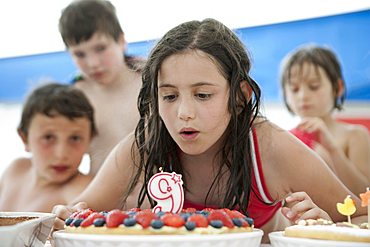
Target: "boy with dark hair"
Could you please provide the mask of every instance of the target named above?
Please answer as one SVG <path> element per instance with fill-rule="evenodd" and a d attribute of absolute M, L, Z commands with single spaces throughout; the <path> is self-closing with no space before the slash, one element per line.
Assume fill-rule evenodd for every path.
<path fill-rule="evenodd" d="M 83 91 L 92 103 L 95 111 L 95 121 L 99 133 L 91 143 L 89 151 L 91 163 L 90 174 L 95 175 L 112 149 L 117 144 L 135 128 L 139 118 L 137 107 L 137 97 L 142 84 L 140 69 L 143 60 L 128 57 L 124 55 L 127 46 L 122 29 L 117 18 L 115 8 L 109 1 L 91 0 L 78 0 L 71 3 L 63 10 L 59 22 L 59 30 L 63 40 L 75 63 L 82 73 L 76 77 L 73 85 Z"/>
<path fill-rule="evenodd" d="M 32 152 L 32 158 L 19 158 L 12 162 L 3 174 L 0 184 L 0 211 L 26 211 L 51 212 L 54 205 L 68 203 L 83 191 L 93 177 L 81 174 L 78 169 L 84 154 L 88 152 L 89 143 L 96 133 L 93 117 L 94 111 L 88 100 L 80 90 L 70 86 L 51 83 L 40 87 L 33 91 L 24 104 L 21 120 L 18 131 L 27 152 Z"/>

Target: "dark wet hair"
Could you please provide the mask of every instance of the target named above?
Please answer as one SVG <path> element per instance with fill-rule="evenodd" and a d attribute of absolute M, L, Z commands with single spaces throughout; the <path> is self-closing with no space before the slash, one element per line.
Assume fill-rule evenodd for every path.
<path fill-rule="evenodd" d="M 59 22 L 59 31 L 63 40 L 63 41 L 67 48 L 71 45 L 78 44 L 81 42 L 89 40 L 96 32 L 100 32 L 114 39 L 118 44 L 120 35 L 124 33 L 121 27 L 117 16 L 115 7 L 108 1 L 102 0 L 75 0 L 68 5 L 62 12 Z M 122 54 L 128 67 L 139 72 L 141 72 L 145 62 L 144 58 L 135 57 Z"/>
<path fill-rule="evenodd" d="M 89 40 L 95 32 L 101 32 L 110 36 L 117 42 L 118 42 L 120 34 L 123 32 L 116 14 L 116 9 L 109 1 L 99 0 L 78 0 L 70 3 L 62 12 L 59 22 L 59 30 L 63 40 L 67 48 L 71 44 L 78 44 L 83 41 Z"/>
<path fill-rule="evenodd" d="M 173 54 L 182 54 L 190 52 L 202 51 L 207 54 L 217 66 L 219 70 L 230 84 L 229 107 L 231 118 L 227 128 L 224 146 L 218 153 L 221 158 L 218 173 L 212 185 L 217 186 L 222 175 L 221 170 L 225 166 L 230 170 L 230 174 L 222 207 L 234 208 L 238 207 L 246 213 L 251 189 L 251 162 L 249 134 L 253 123 L 259 112 L 260 98 L 261 93 L 258 84 L 248 75 L 251 67 L 250 53 L 233 31 L 214 19 L 206 19 L 202 21 L 192 21 L 184 23 L 167 32 L 157 43 L 149 55 L 142 77 L 143 84 L 138 99 L 138 109 L 141 117 L 135 131 L 135 140 L 132 150 L 134 162 L 138 169 L 129 188 L 127 197 L 134 189 L 142 172 L 144 173 L 145 180 L 138 199 L 138 207 L 142 204 L 146 196 L 154 207 L 154 202 L 148 197 L 147 184 L 152 175 L 161 167 L 166 171 L 174 171 L 181 174 L 186 173 L 181 166 L 177 145 L 170 135 L 159 115 L 158 108 L 158 72 L 164 60 Z M 241 81 L 247 81 L 254 93 L 252 99 L 248 101 L 242 92 L 240 85 Z M 135 150 L 139 150 L 139 159 L 135 154 Z M 205 206 L 207 202 L 208 194 L 204 201 Z M 186 190 L 186 181 L 184 183 Z"/>
<path fill-rule="evenodd" d="M 49 83 L 34 90 L 28 97 L 24 104 L 20 123 L 18 129 L 28 138 L 28 132 L 32 119 L 36 114 L 40 113 L 52 118 L 59 115 L 62 115 L 72 120 L 85 117 L 91 122 L 91 136 L 97 135 L 97 131 L 94 122 L 94 112 L 93 108 L 86 97 L 83 92 L 73 86 L 57 84 L 58 83 Z"/>
<path fill-rule="evenodd" d="M 341 110 L 343 106 L 346 94 L 345 87 L 343 93 L 339 98 L 339 92 L 340 88 L 339 83 L 339 79 L 342 79 L 344 83 L 340 64 L 336 56 L 333 51 L 326 47 L 321 47 L 315 44 L 307 44 L 299 47 L 286 55 L 281 64 L 281 75 L 280 80 L 283 91 L 285 104 L 290 113 L 294 115 L 294 114 L 288 105 L 286 99 L 285 86 L 290 83 L 290 76 L 291 68 L 295 65 L 299 65 L 301 70 L 304 63 L 308 63 L 312 64 L 316 67 L 316 71 L 320 67 L 325 71 L 332 85 L 333 91 L 336 96 L 334 99 L 334 108 Z"/>

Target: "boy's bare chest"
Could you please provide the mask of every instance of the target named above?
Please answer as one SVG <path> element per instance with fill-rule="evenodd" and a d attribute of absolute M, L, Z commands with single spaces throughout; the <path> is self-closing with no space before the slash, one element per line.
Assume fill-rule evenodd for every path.
<path fill-rule="evenodd" d="M 62 200 L 61 191 L 47 191 L 43 190 L 35 189 L 26 185 L 20 186 L 14 186 L 5 187 L 0 198 L 0 207 L 2 211 L 2 209 L 21 212 L 22 211 L 26 211 L 30 212 L 34 211 L 41 212 L 51 212 L 54 206 L 60 204 L 65 204 L 64 200 Z"/>

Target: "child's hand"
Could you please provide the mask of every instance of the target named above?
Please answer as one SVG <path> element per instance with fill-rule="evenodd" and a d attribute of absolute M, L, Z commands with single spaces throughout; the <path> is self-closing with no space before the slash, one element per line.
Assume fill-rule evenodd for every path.
<path fill-rule="evenodd" d="M 321 118 L 317 117 L 304 117 L 303 119 L 302 117 L 302 122 L 297 126 L 301 131 L 312 134 L 315 136 L 315 140 L 325 147 L 328 151 L 334 150 L 336 147 L 336 142 L 334 138 L 328 129 L 325 123 Z"/>
<path fill-rule="evenodd" d="M 52 230 L 50 234 L 50 238 L 52 238 L 52 236 L 53 232 L 64 229 L 65 220 L 72 214 L 75 212 L 83 210 L 87 208 L 87 204 L 83 202 L 81 202 L 72 207 L 70 207 L 62 205 L 58 205 L 53 208 L 52 213 L 57 215 L 54 223 L 53 226 Z"/>
<path fill-rule="evenodd" d="M 306 219 L 317 219 L 322 218 L 327 220 L 331 220 L 331 219 L 327 213 L 316 205 L 313 202 L 306 192 L 295 192 L 290 195 L 285 199 L 287 203 L 292 203 L 296 202 L 296 204 L 290 208 L 284 207 L 281 210 L 282 214 L 291 221 L 295 222 L 297 224 L 299 220 Z"/>

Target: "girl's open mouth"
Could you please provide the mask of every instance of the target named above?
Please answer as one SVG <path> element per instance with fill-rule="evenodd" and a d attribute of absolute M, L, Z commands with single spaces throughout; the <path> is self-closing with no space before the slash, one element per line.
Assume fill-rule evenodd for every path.
<path fill-rule="evenodd" d="M 182 131 L 184 132 L 180 132 L 180 134 L 184 140 L 192 140 L 196 138 L 199 133 L 198 131 Z"/>

